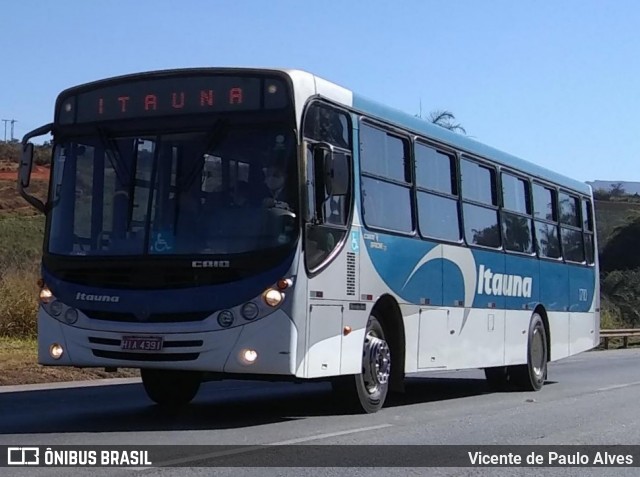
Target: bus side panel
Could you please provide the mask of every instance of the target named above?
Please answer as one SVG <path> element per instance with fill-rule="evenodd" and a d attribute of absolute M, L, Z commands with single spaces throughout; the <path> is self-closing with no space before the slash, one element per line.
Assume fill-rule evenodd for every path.
<path fill-rule="evenodd" d="M 450 369 L 489 367 L 502 365 L 504 361 L 504 331 L 505 327 L 504 310 L 500 309 L 472 309 L 469 313 L 463 328 L 458 328 L 458 323 L 463 323 L 465 310 L 460 308 L 450 310 L 449 343 L 450 341 L 447 366 Z"/>
<path fill-rule="evenodd" d="M 355 227 L 346 237 L 346 241 L 338 254 L 328 266 L 316 275 L 308 279 L 308 293 L 310 306 L 307 312 L 306 337 L 306 360 L 301 372 L 308 378 L 333 376 L 343 374 L 356 374 L 361 372 L 362 360 L 362 349 L 367 321 L 372 303 L 360 303 L 360 280 L 359 275 L 362 245 L 359 230 Z M 351 330 L 345 334 L 345 327 Z M 350 306 L 357 303 L 358 306 Z"/>
<path fill-rule="evenodd" d="M 504 291 L 505 267 L 505 254 L 479 249 L 471 249 L 474 258 L 475 266 L 469 270 L 461 270 L 463 284 L 475 279 L 475 296 L 472 303 L 473 309 L 469 310 L 459 306 L 450 310 L 449 319 L 449 334 L 451 346 L 455 352 L 449 353 L 448 367 L 453 369 L 498 366 L 504 363 L 505 301 Z M 476 272 L 476 267 L 482 267 L 485 273 Z M 466 308 L 470 303 L 465 303 Z"/>
<path fill-rule="evenodd" d="M 521 295 L 505 297 L 506 318 L 505 337 L 505 365 L 525 364 L 527 360 L 528 331 L 533 309 L 540 301 L 541 276 L 538 258 L 532 257 L 525 257 L 517 255 L 507 254 L 506 259 L 506 273 L 510 275 L 517 275 L 533 278 L 529 297 L 515 292 L 519 290 L 512 290 L 512 295 Z"/>
<path fill-rule="evenodd" d="M 575 354 L 590 349 L 595 346 L 594 343 L 599 325 L 599 321 L 595 313 L 589 312 L 592 304 L 595 291 L 595 271 L 594 267 L 573 266 L 570 271 L 570 339 L 569 350 L 570 354 Z"/>
<path fill-rule="evenodd" d="M 548 317 L 550 330 L 551 352 L 551 359 L 556 360 L 569 356 L 569 314 L 568 310 L 569 296 L 569 269 L 565 264 L 553 262 L 545 260 L 540 260 L 540 301 L 546 309 Z"/>
<path fill-rule="evenodd" d="M 504 365 L 512 365 L 523 364 L 527 362 L 528 332 L 532 311 L 528 310 L 508 310 L 507 315 L 505 331 L 505 356 Z"/>

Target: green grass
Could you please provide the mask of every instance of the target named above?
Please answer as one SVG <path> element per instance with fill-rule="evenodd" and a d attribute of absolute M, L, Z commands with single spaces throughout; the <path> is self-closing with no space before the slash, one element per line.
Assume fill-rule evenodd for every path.
<path fill-rule="evenodd" d="M 13 268 L 22 268 L 27 267 L 31 264 L 39 262 L 42 250 L 44 227 L 45 219 L 41 214 L 36 216 L 23 217 L 4 217 L 0 218 L 0 271 Z"/>
<path fill-rule="evenodd" d="M 35 216 L 31 217 L 6 217 L 0 218 L 0 336 L 29 337 L 34 337 L 36 333 L 36 326 L 35 317 L 37 309 L 37 297 L 38 291 L 37 282 L 40 276 L 39 267 L 42 246 L 44 223 L 44 216 Z"/>

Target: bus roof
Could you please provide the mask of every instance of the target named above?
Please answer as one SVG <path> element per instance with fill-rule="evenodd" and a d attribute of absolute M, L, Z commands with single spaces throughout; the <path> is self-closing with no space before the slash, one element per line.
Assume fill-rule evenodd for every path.
<path fill-rule="evenodd" d="M 299 87 L 310 79 L 313 79 L 315 93 L 350 107 L 373 118 L 387 122 L 416 134 L 452 147 L 467 153 L 479 156 L 497 164 L 525 174 L 586 195 L 591 195 L 591 187 L 587 184 L 552 171 L 474 140 L 464 135 L 458 134 L 429 122 L 362 96 L 352 92 L 344 87 L 302 70 L 290 69 L 283 70 L 291 77 L 295 85 Z"/>
<path fill-rule="evenodd" d="M 358 95 L 354 93 L 352 107 L 370 116 L 393 124 L 419 135 L 453 147 L 464 152 L 479 156 L 488 160 L 528 175 L 587 195 L 591 195 L 591 187 L 587 184 L 552 171 L 474 140 L 464 135 L 456 133 L 419 118 Z"/>

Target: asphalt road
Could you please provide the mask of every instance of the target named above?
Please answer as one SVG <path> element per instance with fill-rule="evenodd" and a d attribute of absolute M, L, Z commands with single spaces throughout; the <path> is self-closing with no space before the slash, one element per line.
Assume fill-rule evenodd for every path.
<path fill-rule="evenodd" d="M 406 394 L 394 398 L 387 407 L 373 415 L 346 415 L 334 400 L 329 385 L 228 381 L 206 383 L 190 407 L 170 414 L 151 404 L 139 383 L 15 392 L 0 392 L 0 445 L 140 445 L 144 444 L 253 446 L 262 444 L 339 445 L 360 444 L 391 445 L 424 444 L 515 445 L 640 444 L 640 349 L 585 353 L 550 365 L 548 381 L 540 393 L 493 392 L 485 385 L 482 371 L 430 374 L 408 379 Z M 182 468 L 111 469 L 0 469 L 0 475 L 210 475 L 456 475 L 505 475 L 639 475 L 640 469 L 592 468 L 351 468 Z M 166 462 L 178 459 L 183 466 L 194 466 L 220 459 L 219 452 L 203 450 L 191 456 L 167 455 Z M 250 460 L 257 454 L 249 448 L 241 448 L 238 453 Z"/>

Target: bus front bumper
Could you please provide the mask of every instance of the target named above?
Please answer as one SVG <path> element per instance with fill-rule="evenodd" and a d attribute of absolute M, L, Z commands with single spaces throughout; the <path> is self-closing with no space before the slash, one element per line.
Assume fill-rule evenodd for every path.
<path fill-rule="evenodd" d="M 126 323 L 117 331 L 94 330 L 67 325 L 53 318 L 41 308 L 38 313 L 38 361 L 41 365 L 118 368 L 146 368 L 192 370 L 213 372 L 284 375 L 295 375 L 297 331 L 292 321 L 281 309 L 261 319 L 225 330 L 187 332 L 163 331 L 159 324 L 158 331 L 141 331 L 140 326 L 127 330 Z M 139 350 L 123 349 L 123 337 L 133 337 L 137 339 L 152 338 L 148 342 L 162 340 L 162 347 L 158 350 Z"/>

